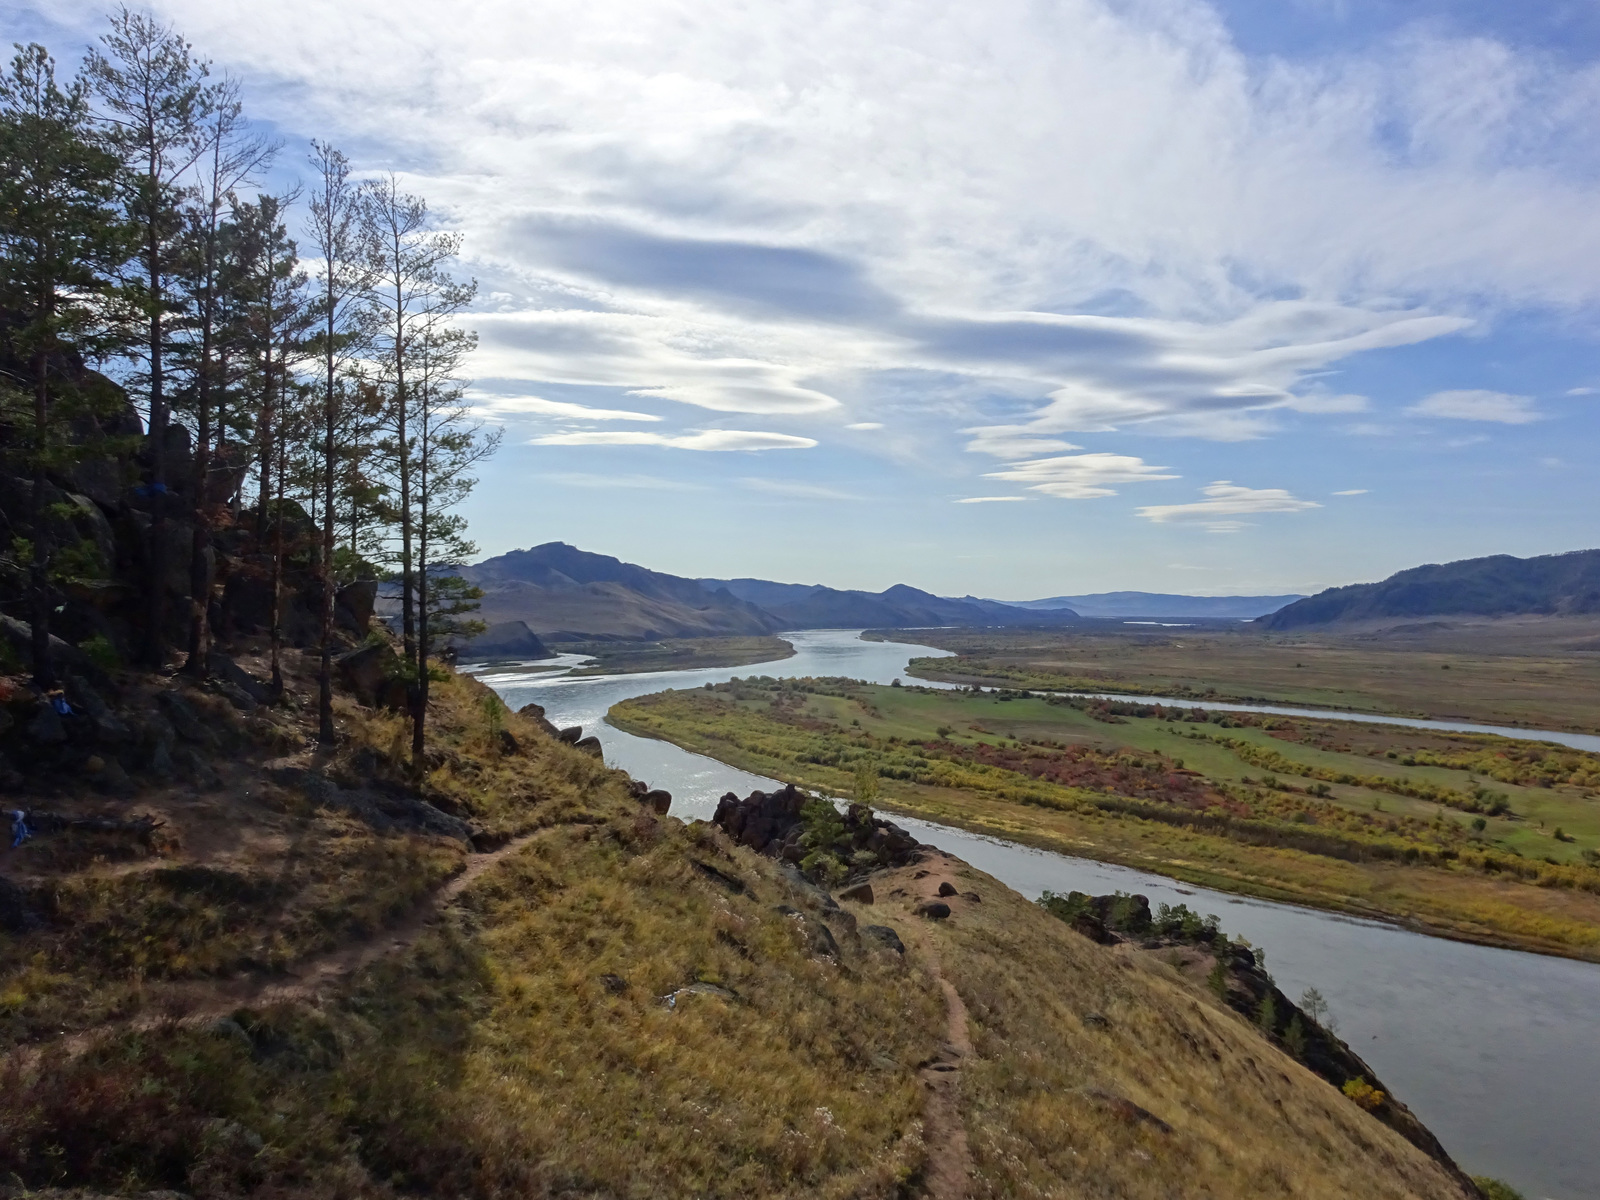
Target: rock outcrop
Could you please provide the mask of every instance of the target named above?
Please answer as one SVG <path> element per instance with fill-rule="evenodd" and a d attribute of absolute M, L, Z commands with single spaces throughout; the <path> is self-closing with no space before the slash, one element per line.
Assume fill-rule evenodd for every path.
<path fill-rule="evenodd" d="M 738 842 L 758 852 L 798 865 L 806 858 L 810 848 L 802 841 L 810 828 L 805 810 L 816 798 L 790 784 L 772 793 L 755 791 L 743 800 L 730 791 L 721 798 L 712 821 Z M 841 814 L 842 830 L 834 831 L 827 847 L 838 861 L 851 865 L 861 864 L 866 869 L 904 865 L 918 858 L 923 846 L 907 831 L 876 815 L 866 805 L 852 804 Z"/>

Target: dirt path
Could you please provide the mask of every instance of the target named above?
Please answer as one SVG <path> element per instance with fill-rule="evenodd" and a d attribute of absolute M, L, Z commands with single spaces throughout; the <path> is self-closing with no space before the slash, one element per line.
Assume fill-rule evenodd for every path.
<path fill-rule="evenodd" d="M 874 890 L 880 892 L 883 902 L 903 904 L 908 916 L 902 927 L 917 948 L 926 971 L 942 990 L 946 1005 L 946 1039 L 931 1059 L 918 1069 L 925 1093 L 925 1140 L 928 1154 L 925 1180 L 929 1200 L 968 1200 L 973 1166 L 960 1104 L 961 1066 L 972 1054 L 967 1011 L 956 987 L 943 974 L 936 943 L 926 918 L 911 915 L 911 910 L 924 901 L 938 900 L 940 883 L 957 884 L 942 855 L 935 855 L 914 866 L 873 877 Z"/>
<path fill-rule="evenodd" d="M 76 1032 L 48 1042 L 15 1047 L 10 1054 L 20 1056 L 26 1070 L 49 1048 L 60 1048 L 75 1057 L 109 1036 L 167 1026 L 194 1027 L 226 1016 L 242 1006 L 311 1001 L 324 989 L 346 979 L 383 956 L 404 951 L 416 942 L 444 908 L 498 863 L 551 831 L 549 827 L 516 838 L 494 851 L 469 858 L 466 868 L 449 880 L 400 923 L 295 964 L 286 978 L 237 977 L 232 979 L 186 980 L 152 987 L 145 994 L 145 1010 L 137 1016 Z"/>

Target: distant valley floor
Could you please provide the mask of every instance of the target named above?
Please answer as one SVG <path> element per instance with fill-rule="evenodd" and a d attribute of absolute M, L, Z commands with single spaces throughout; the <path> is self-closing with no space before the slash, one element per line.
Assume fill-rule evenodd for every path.
<path fill-rule="evenodd" d="M 1600 617 L 1453 618 L 1392 622 L 1313 632 L 1269 633 L 1252 626 L 1151 629 L 1102 623 L 1082 630 L 881 630 L 869 636 L 950 650 L 959 657 L 913 659 L 910 674 L 934 681 L 1061 690 L 1099 690 L 1204 701 L 1259 702 L 1591 733 L 1600 732 Z"/>

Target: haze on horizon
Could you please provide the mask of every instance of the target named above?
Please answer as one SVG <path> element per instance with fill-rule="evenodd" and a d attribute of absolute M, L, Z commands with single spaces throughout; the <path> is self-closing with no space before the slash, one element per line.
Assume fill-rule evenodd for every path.
<path fill-rule="evenodd" d="M 1078 0 L 694 7 L 657 0 L 472 4 L 163 1 L 152 8 L 244 84 L 249 103 L 287 144 L 273 186 L 292 182 L 313 135 L 342 145 L 360 170 L 392 167 L 465 237 L 464 269 L 481 280 L 474 402 L 507 436 L 466 511 L 485 555 L 556 539 L 682 576 L 748 576 L 876 590 L 901 581 L 935 592 L 1020 598 L 1126 589 L 1200 594 L 1306 592 L 1423 563 L 1494 553 L 1541 554 L 1596 545 L 1593 459 L 1600 439 L 1599 205 L 1600 9 L 1569 4 L 1514 8 L 1481 0 Z M 103 4 L 6 2 L 11 40 L 44 40 L 65 60 L 101 30 Z"/>

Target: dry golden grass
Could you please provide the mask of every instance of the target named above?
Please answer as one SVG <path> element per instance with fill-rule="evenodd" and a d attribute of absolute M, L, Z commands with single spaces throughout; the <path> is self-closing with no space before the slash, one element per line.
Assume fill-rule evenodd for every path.
<path fill-rule="evenodd" d="M 922 881 L 907 869 L 875 880 L 879 904 L 857 912 L 896 926 L 909 943 L 924 940 L 965 1002 L 974 1052 L 963 1065 L 962 1097 L 975 1173 L 974 1196 L 1098 1197 L 1245 1200 L 1256 1197 L 1458 1197 L 1470 1195 L 1459 1179 L 1272 1045 L 1254 1028 L 1150 954 L 1095 945 L 990 877 L 952 858 Z M 934 923 L 911 914 L 911 906 L 946 878 L 981 901 L 951 898 L 952 918 Z M 1117 1100 L 1129 1101 L 1171 1127 L 1167 1133 Z"/>
<path fill-rule="evenodd" d="M 28 1187 L 77 1187 L 124 1193 L 167 1187 L 198 1197 L 639 1197 L 906 1197 L 924 1194 L 929 1150 L 919 1064 L 936 1053 L 947 1027 L 935 956 L 970 1008 L 975 1051 L 965 1065 L 961 1102 L 983 1196 L 1461 1196 L 1419 1153 L 1172 975 L 1125 964 L 986 877 L 958 868 L 984 896 L 943 926 L 926 925 L 889 898 L 858 917 L 899 925 L 910 949 L 905 959 L 830 917 L 840 960 L 818 953 L 816 898 L 712 829 L 642 812 L 618 771 L 485 706 L 486 690 L 466 679 L 438 686 L 428 795 L 494 833 L 527 838 L 464 888 L 418 938 L 303 1001 L 238 1012 L 225 1021 L 111 1026 L 102 1039 L 0 1059 L 0 1178 Z M 57 989 L 58 1015 L 81 1024 L 136 1010 L 152 976 L 184 979 L 197 990 L 238 968 L 241 950 L 277 933 L 287 967 L 348 937 L 382 940 L 385 924 L 469 860 L 458 841 L 378 834 L 345 817 L 316 810 L 256 783 L 168 804 L 180 848 L 166 864 L 96 865 L 56 878 L 101 932 L 69 954 L 58 929 L 5 942 L 8 987 Z M 347 743 L 329 770 L 392 770 L 398 720 L 340 703 Z M 1124 1096 L 1171 1123 L 1172 1135 L 1125 1123 L 1083 1088 Z M 211 894 L 161 883 L 164 868 L 220 871 Z M 496 725 L 510 729 L 522 750 L 502 755 Z M 1108 1031 L 1081 1025 L 1090 1009 L 1111 1019 Z M 236 878 L 266 891 L 226 894 Z"/>

